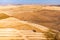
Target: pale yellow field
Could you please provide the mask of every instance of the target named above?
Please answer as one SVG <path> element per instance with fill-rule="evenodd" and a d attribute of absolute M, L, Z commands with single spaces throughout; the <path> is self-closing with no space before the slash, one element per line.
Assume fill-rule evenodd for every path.
<path fill-rule="evenodd" d="M 55 29 L 60 31 L 60 7 L 54 6 L 48 6 L 40 5 L 42 6 L 38 5 L 23 5 L 13 6 L 10 5 L 6 6 L 0 6 L 0 13 L 4 13 L 10 16 L 12 16 L 21 20 L 22 20 L 35 23 L 38 24 L 43 25 L 47 27 Z"/>
<path fill-rule="evenodd" d="M 60 29 L 60 7 L 55 6 L 51 6 L 39 5 L 16 5 L 18 6 L 14 5 L 10 5 L 6 6 L 0 6 L 0 40 L 56 40 L 54 39 L 60 40 L 60 31 L 59 33 Z"/>

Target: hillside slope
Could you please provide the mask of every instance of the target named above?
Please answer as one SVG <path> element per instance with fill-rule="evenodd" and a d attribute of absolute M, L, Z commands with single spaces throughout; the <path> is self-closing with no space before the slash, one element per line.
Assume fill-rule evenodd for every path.
<path fill-rule="evenodd" d="M 11 17 L 4 19 L 0 20 L 0 39 L 3 40 L 26 40 L 24 39 L 31 40 L 56 40 L 54 39 L 60 40 L 60 32 L 56 30 L 51 29 L 44 26 L 33 23 L 31 23 L 26 21 L 22 21 L 18 19 L 13 17 Z"/>
<path fill-rule="evenodd" d="M 47 27 L 55 29 L 60 31 L 60 7 L 58 7 L 52 6 L 54 7 L 50 6 L 45 6 L 33 5 L 24 5 L 20 6 L 17 6 L 5 9 L 0 9 L 3 11 L 5 11 L 3 12 L 9 15 L 19 19 L 22 20 L 35 23 L 43 25 Z"/>

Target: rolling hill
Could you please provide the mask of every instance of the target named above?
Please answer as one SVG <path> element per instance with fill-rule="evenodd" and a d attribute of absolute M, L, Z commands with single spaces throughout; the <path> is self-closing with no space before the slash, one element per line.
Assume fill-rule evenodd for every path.
<path fill-rule="evenodd" d="M 8 40 L 12 39 L 10 40 L 16 40 L 14 39 L 19 40 L 45 40 L 43 39 L 48 40 L 60 40 L 60 32 L 59 33 L 60 30 L 60 8 L 59 10 L 60 7 L 52 6 L 47 6 L 33 5 L 22 5 L 14 6 L 10 5 L 12 6 L 0 6 L 0 38 L 1 40 L 5 40 L 8 39 L 6 40 L 10 39 Z M 57 31 L 58 29 L 59 31 Z M 4 39 L 2 39 L 3 37 Z M 41 26 L 42 25 L 44 26 Z M 57 30 L 54 30 L 55 29 Z M 9 38 L 7 38 L 7 37 L 8 37 Z"/>
<path fill-rule="evenodd" d="M 47 6 L 33 5 L 20 5 L 16 6 L 9 6 L 11 7 L 7 6 L 8 8 L 6 10 L 5 6 L 3 9 L 0 10 L 4 12 L 3 13 L 7 14 L 8 15 L 19 19 L 22 20 L 34 23 L 39 24 L 45 26 L 49 28 L 55 29 L 60 31 L 60 7 L 52 6 Z"/>

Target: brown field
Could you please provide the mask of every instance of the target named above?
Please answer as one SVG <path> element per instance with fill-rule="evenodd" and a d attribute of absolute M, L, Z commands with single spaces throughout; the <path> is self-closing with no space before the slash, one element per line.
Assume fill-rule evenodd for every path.
<path fill-rule="evenodd" d="M 0 13 L 4 13 L 10 16 L 12 16 L 21 20 L 22 20 L 34 23 L 42 25 L 50 28 L 55 29 L 60 31 L 60 7 L 52 6 L 47 6 L 33 5 L 19 5 L 17 6 L 4 6 L 6 7 L 1 6 L 0 9 L 1 12 Z"/>

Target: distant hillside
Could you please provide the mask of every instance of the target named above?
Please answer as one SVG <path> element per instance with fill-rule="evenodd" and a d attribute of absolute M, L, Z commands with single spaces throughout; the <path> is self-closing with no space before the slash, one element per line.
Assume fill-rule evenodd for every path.
<path fill-rule="evenodd" d="M 60 7 L 50 6 L 45 6 L 33 5 L 27 5 L 29 6 L 25 5 L 20 5 L 22 6 L 17 6 L 9 8 L 4 10 L 3 8 L 3 11 L 5 11 L 5 13 L 9 15 L 19 19 L 22 20 L 31 22 L 43 25 L 47 27 L 55 29 L 60 31 Z M 7 11 L 8 11 L 8 12 L 7 13 Z"/>

